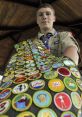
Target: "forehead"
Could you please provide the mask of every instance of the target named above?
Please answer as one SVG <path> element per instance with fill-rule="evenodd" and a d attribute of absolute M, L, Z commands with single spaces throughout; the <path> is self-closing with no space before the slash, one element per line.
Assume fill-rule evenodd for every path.
<path fill-rule="evenodd" d="M 37 14 L 42 13 L 49 12 L 54 13 L 53 9 L 49 8 L 45 7 L 47 8 L 40 8 L 37 12 Z"/>

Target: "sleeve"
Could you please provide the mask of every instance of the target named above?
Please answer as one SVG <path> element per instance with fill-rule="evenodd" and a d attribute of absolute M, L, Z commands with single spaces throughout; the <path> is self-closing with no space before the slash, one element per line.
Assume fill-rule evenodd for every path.
<path fill-rule="evenodd" d="M 80 53 L 80 48 L 78 43 L 75 38 L 74 38 L 70 32 L 61 32 L 60 35 L 60 40 L 62 44 L 62 52 L 64 52 L 66 48 L 70 47 L 71 46 L 75 46 L 77 48 L 77 52 Z"/>

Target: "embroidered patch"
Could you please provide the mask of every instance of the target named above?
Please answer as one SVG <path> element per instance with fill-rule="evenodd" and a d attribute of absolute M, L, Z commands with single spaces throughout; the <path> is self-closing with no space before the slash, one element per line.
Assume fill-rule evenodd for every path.
<path fill-rule="evenodd" d="M 12 105 L 13 109 L 15 109 L 17 111 L 23 111 L 29 109 L 32 104 L 32 99 L 30 95 L 25 93 L 21 93 L 23 94 L 19 94 L 14 97 L 12 101 Z"/>
<path fill-rule="evenodd" d="M 36 91 L 33 96 L 33 101 L 36 106 L 41 107 L 39 108 L 47 107 L 51 104 L 52 100 L 51 94 L 48 92 L 44 90 L 39 90 L 41 91 Z"/>

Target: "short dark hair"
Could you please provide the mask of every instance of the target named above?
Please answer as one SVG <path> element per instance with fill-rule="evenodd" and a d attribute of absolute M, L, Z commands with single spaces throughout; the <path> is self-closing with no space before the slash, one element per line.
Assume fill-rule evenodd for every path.
<path fill-rule="evenodd" d="M 44 8 L 49 8 L 53 10 L 54 15 L 55 15 L 55 11 L 52 5 L 47 3 L 43 3 L 45 4 L 41 4 L 38 8 L 37 11 L 37 13 L 39 9 Z"/>

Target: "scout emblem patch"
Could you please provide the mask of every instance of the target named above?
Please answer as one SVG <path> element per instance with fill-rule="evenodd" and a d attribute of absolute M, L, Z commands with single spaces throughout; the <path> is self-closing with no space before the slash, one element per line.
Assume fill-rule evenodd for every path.
<path fill-rule="evenodd" d="M 70 110 L 70 109 L 72 105 L 71 99 L 70 98 L 68 94 L 64 92 L 59 93 L 55 94 L 54 99 L 54 103 L 58 109 L 62 111 L 66 111 Z"/>
<path fill-rule="evenodd" d="M 12 82 L 16 84 L 22 83 L 27 81 L 27 78 L 25 77 L 20 77 L 22 78 L 17 78 Z"/>
<path fill-rule="evenodd" d="M 56 69 L 57 68 L 64 66 L 64 64 L 60 63 L 56 63 L 52 65 L 52 68 Z"/>
<path fill-rule="evenodd" d="M 8 99 L 2 102 L 0 102 L 0 115 L 5 113 L 9 110 L 11 103 L 12 102 Z"/>
<path fill-rule="evenodd" d="M 75 81 L 71 78 L 69 77 L 65 77 L 64 79 L 64 83 L 67 88 L 72 91 L 77 91 L 78 89 L 78 88 Z"/>
<path fill-rule="evenodd" d="M 10 116 L 4 115 L 0 115 L 0 117 L 8 117 Z"/>
<path fill-rule="evenodd" d="M 12 84 L 12 80 L 2 83 L 1 87 L 0 85 L 0 90 L 2 90 L 8 87 Z"/>
<path fill-rule="evenodd" d="M 78 109 L 82 108 L 81 107 L 81 100 L 82 102 L 80 95 L 76 92 L 71 92 L 71 98 L 74 106 Z"/>
<path fill-rule="evenodd" d="M 26 83 L 22 83 L 20 84 L 15 86 L 12 90 L 13 93 L 16 94 L 22 93 L 27 91 L 28 89 L 28 84 Z"/>
<path fill-rule="evenodd" d="M 82 111 L 81 108 L 78 112 L 77 117 L 82 117 Z"/>
<path fill-rule="evenodd" d="M 81 77 L 80 73 L 77 68 L 71 67 L 70 70 L 73 76 L 77 78 L 80 78 Z"/>
<path fill-rule="evenodd" d="M 43 75 L 40 73 L 32 75 L 31 75 L 26 79 L 30 80 L 34 80 L 38 79 Z"/>
<path fill-rule="evenodd" d="M 63 82 L 59 79 L 51 79 L 53 80 L 49 80 L 48 85 L 48 86 L 52 91 L 57 92 L 63 91 L 65 87 L 64 86 Z"/>
<path fill-rule="evenodd" d="M 46 72 L 44 75 L 44 78 L 47 79 L 53 79 L 57 77 L 58 75 L 59 74 L 55 71 L 48 71 L 50 72 Z"/>
<path fill-rule="evenodd" d="M 46 109 L 41 109 L 38 113 L 37 117 L 57 117 L 57 115 L 53 110 L 49 108 L 44 108 Z"/>
<path fill-rule="evenodd" d="M 3 101 L 3 100 L 8 98 L 11 94 L 11 89 L 9 88 L 5 89 L 4 90 L 0 92 L 0 102 Z"/>
<path fill-rule="evenodd" d="M 76 79 L 77 86 L 78 86 L 81 91 L 82 91 L 82 80 L 80 79 Z"/>
<path fill-rule="evenodd" d="M 62 117 L 76 117 L 74 113 L 70 111 L 66 111 L 68 112 L 63 112 L 61 116 Z"/>
<path fill-rule="evenodd" d="M 57 72 L 62 76 L 70 76 L 71 74 L 70 70 L 68 68 L 64 67 L 61 67 L 57 69 Z"/>
<path fill-rule="evenodd" d="M 30 82 L 30 84 L 29 85 L 31 89 L 37 90 L 42 89 L 45 85 L 45 81 L 43 80 L 37 80 Z"/>
<path fill-rule="evenodd" d="M 26 111 L 24 112 L 23 112 L 17 115 L 16 117 L 35 117 L 35 116 L 32 112 Z"/>
<path fill-rule="evenodd" d="M 19 94 L 14 97 L 12 101 L 12 107 L 17 111 L 23 111 L 29 109 L 32 104 L 32 99 L 30 95 L 25 93 L 21 93 L 23 94 Z"/>
<path fill-rule="evenodd" d="M 52 100 L 51 94 L 48 92 L 44 90 L 39 90 L 41 91 L 36 91 L 33 96 L 33 101 L 35 105 L 41 108 L 47 107 L 51 104 Z"/>
<path fill-rule="evenodd" d="M 64 65 L 69 66 L 67 67 L 71 66 L 75 66 L 75 63 L 73 61 L 66 59 L 67 60 L 63 60 Z"/>

